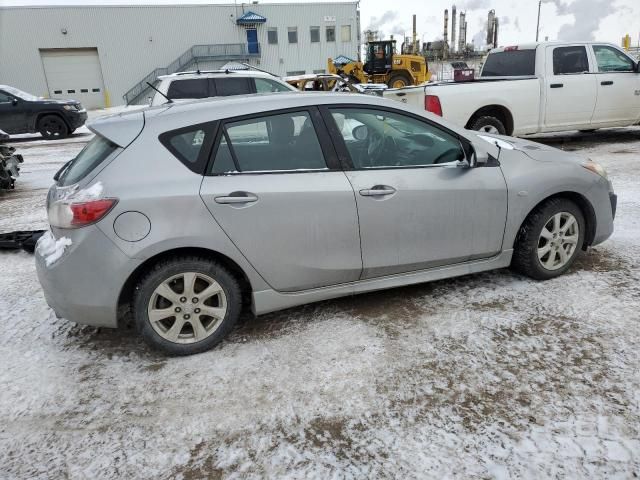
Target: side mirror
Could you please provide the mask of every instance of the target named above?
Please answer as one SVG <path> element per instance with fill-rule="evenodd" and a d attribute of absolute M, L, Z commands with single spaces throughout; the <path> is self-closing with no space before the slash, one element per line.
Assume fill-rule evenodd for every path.
<path fill-rule="evenodd" d="M 14 97 L 11 102 L 13 107 L 18 105 L 18 99 Z"/>
<path fill-rule="evenodd" d="M 474 148 L 472 153 L 470 157 L 470 167 L 472 168 L 481 166 L 489 162 L 489 154 L 485 151 L 479 151 Z"/>

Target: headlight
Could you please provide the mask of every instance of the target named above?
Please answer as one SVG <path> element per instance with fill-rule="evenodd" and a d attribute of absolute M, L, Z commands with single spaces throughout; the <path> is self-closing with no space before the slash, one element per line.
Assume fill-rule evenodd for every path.
<path fill-rule="evenodd" d="M 73 105 L 65 105 L 62 107 L 66 110 L 76 110 L 76 107 Z"/>
<path fill-rule="evenodd" d="M 597 163 L 591 160 L 589 160 L 581 165 L 583 166 L 583 167 L 602 177 L 608 180 L 608 176 L 606 171 L 604 167 Z"/>

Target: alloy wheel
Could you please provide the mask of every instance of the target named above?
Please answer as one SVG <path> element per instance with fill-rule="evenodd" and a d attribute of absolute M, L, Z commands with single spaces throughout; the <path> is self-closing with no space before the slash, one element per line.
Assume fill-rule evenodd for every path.
<path fill-rule="evenodd" d="M 151 296 L 147 310 L 149 321 L 153 329 L 163 338 L 171 342 L 182 344 L 199 342 L 213 334 L 217 330 L 227 314 L 227 298 L 224 291 L 218 282 L 210 276 L 195 272 L 186 272 L 171 277 L 163 282 L 156 288 Z"/>
<path fill-rule="evenodd" d="M 573 256 L 578 245 L 579 233 L 579 225 L 574 215 L 568 212 L 558 212 L 547 221 L 543 227 L 539 237 L 537 252 L 539 262 L 546 270 L 556 270 L 561 268 L 567 264 Z"/>

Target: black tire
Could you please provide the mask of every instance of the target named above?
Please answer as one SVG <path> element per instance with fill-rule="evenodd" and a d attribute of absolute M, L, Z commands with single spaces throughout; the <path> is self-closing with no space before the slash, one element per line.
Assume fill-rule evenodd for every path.
<path fill-rule="evenodd" d="M 238 320 L 241 311 L 242 301 L 241 289 L 237 280 L 226 268 L 214 261 L 205 258 L 186 256 L 161 262 L 152 267 L 138 283 L 134 296 L 134 308 L 133 313 L 137 329 L 147 344 L 170 355 L 189 355 L 207 351 L 222 341 Z M 223 319 L 216 329 L 202 340 L 189 343 L 180 343 L 171 341 L 160 335 L 152 325 L 148 313 L 148 308 L 156 289 L 163 283 L 172 277 L 186 272 L 193 272 L 205 275 L 212 278 L 221 286 L 225 296 L 227 309 Z M 195 331 L 188 320 L 182 320 L 184 325 L 179 332 L 188 331 L 191 327 L 195 338 Z M 187 313 L 186 306 L 190 305 L 187 300 L 183 305 L 185 309 L 180 314 Z M 173 322 L 177 321 L 177 317 L 167 317 L 173 318 Z M 171 309 L 174 304 L 169 301 Z"/>
<path fill-rule="evenodd" d="M 490 131 L 491 127 L 495 128 L 500 135 L 506 135 L 506 129 L 502 121 L 496 117 L 492 116 L 482 116 L 475 119 L 471 124 L 471 129 L 478 131 L 484 131 L 488 133 L 492 133 Z"/>
<path fill-rule="evenodd" d="M 38 130 L 44 139 L 53 140 L 65 138 L 69 135 L 69 128 L 62 118 L 57 115 L 44 115 L 38 122 Z"/>
<path fill-rule="evenodd" d="M 411 78 L 407 73 L 403 72 L 397 72 L 391 74 L 387 84 L 389 88 L 401 88 L 407 86 L 414 84 Z"/>
<path fill-rule="evenodd" d="M 582 250 L 585 232 L 585 223 L 584 216 L 581 210 L 573 201 L 562 198 L 555 198 L 547 201 L 534 210 L 527 218 L 521 227 L 516 238 L 511 266 L 516 270 L 534 279 L 543 280 L 554 278 L 566 272 L 575 261 Z M 545 268 L 538 256 L 538 250 L 541 240 L 542 230 L 550 221 L 555 214 L 565 212 L 574 216 L 578 225 L 578 238 L 576 246 L 566 262 L 562 267 L 552 270 Z"/>

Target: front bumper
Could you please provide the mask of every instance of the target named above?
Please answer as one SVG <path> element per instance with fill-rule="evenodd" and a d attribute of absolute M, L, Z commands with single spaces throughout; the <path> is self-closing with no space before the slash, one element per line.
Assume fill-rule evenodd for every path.
<path fill-rule="evenodd" d="M 86 123 L 88 117 L 86 111 L 70 111 L 66 113 L 65 117 L 71 129 L 75 130 L 75 129 L 80 127 Z"/>
<path fill-rule="evenodd" d="M 96 226 L 92 225 L 81 229 L 62 232 L 55 237 L 68 236 L 72 243 L 65 250 L 61 258 L 48 266 L 44 257 L 36 250 L 35 257 L 37 275 L 42 287 L 46 301 L 58 317 L 62 317 L 75 323 L 98 326 L 117 328 L 117 308 L 119 295 L 125 280 L 133 269 L 132 260 L 125 256 Z"/>

